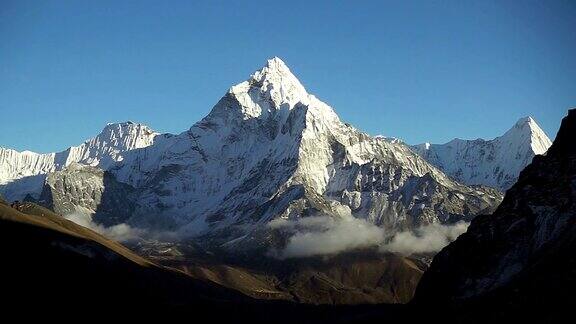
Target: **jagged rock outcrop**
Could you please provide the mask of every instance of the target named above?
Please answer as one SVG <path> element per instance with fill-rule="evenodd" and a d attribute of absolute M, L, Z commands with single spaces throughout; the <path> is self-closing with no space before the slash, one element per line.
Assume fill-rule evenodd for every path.
<path fill-rule="evenodd" d="M 436 255 L 429 269 L 424 275 L 417 290 L 415 302 L 422 304 L 460 304 L 471 307 L 469 313 L 478 315 L 484 312 L 497 317 L 526 318 L 546 321 L 559 320 L 576 306 L 573 295 L 576 286 L 576 199 L 576 110 L 572 109 L 564 119 L 554 142 L 545 156 L 537 156 L 532 163 L 522 171 L 517 182 L 507 193 L 505 198 L 494 214 L 478 216 L 472 222 L 467 232 Z"/>
<path fill-rule="evenodd" d="M 43 190 L 38 202 L 48 207 L 60 215 L 66 215 L 77 213 L 92 215 L 93 221 L 108 226 L 125 222 L 131 215 L 134 208 L 134 188 L 126 184 L 117 182 L 111 174 L 96 167 L 73 163 L 59 171 L 49 173 L 46 178 Z"/>

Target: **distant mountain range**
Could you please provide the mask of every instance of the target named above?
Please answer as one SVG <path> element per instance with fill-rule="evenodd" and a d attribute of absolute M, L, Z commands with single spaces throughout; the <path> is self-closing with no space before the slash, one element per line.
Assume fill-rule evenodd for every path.
<path fill-rule="evenodd" d="M 254 248 L 283 244 L 282 236 L 266 226 L 274 219 L 296 220 L 304 216 L 328 216 L 338 219 L 359 219 L 387 230 L 404 230 L 435 223 L 450 224 L 461 220 L 468 221 L 478 214 L 493 211 L 501 200 L 501 193 L 486 186 L 468 186 L 485 184 L 504 190 L 534 155 L 543 153 L 550 142 L 531 118 L 523 120 L 503 136 L 491 141 L 453 141 L 444 145 L 423 145 L 410 147 L 398 140 L 369 136 L 342 122 L 332 108 L 308 93 L 282 60 L 275 57 L 246 81 L 232 87 L 206 117 L 179 135 L 158 134 L 146 126 L 130 122 L 107 125 L 99 135 L 78 146 L 59 153 L 41 154 L 0 148 L 0 192 L 9 200 L 31 200 L 39 202 L 61 214 L 84 213 L 91 215 L 96 222 L 107 226 L 126 222 L 134 227 L 174 232 L 187 237 L 202 237 L 203 241 L 218 246 Z"/>
<path fill-rule="evenodd" d="M 96 137 L 60 153 L 40 154 L 0 149 L 0 191 L 8 200 L 25 199 L 38 201 L 62 214 L 81 212 L 95 215 L 97 221 L 108 225 L 123 222 L 141 228 L 175 231 L 190 237 L 203 237 L 203 241 L 218 245 L 256 247 L 273 245 L 275 240 L 266 224 L 275 219 L 298 219 L 303 216 L 327 215 L 339 219 L 360 219 L 388 230 L 408 229 L 432 223 L 453 223 L 460 220 L 471 220 L 476 214 L 490 212 L 500 203 L 501 193 L 486 187 L 469 187 L 452 179 L 399 141 L 371 137 L 340 121 L 333 109 L 306 91 L 282 60 L 274 58 L 246 81 L 232 87 L 205 118 L 180 135 L 157 134 L 146 126 L 132 123 L 110 124 Z"/>

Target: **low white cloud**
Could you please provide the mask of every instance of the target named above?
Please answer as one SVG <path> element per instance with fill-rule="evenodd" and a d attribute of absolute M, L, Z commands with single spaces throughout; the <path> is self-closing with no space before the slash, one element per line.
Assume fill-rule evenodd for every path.
<path fill-rule="evenodd" d="M 393 233 L 387 233 L 381 228 L 363 219 L 348 217 L 337 218 L 326 216 L 311 216 L 293 220 L 277 219 L 268 223 L 269 228 L 280 231 L 289 236 L 285 248 L 270 251 L 271 256 L 281 259 L 318 256 L 329 256 L 356 249 L 372 247 L 378 247 L 381 252 L 389 252 L 407 255 L 418 253 L 433 253 L 439 251 L 467 230 L 469 223 L 461 222 L 451 225 L 433 224 L 422 226 L 412 231 L 406 231 Z M 143 238 L 174 240 L 180 239 L 181 235 L 175 232 L 151 232 L 132 227 L 124 223 L 108 227 L 93 222 L 90 213 L 76 212 L 63 217 L 79 225 L 86 227 L 111 239 L 122 242 Z"/>
<path fill-rule="evenodd" d="M 342 218 L 336 218 L 325 216 L 316 216 L 312 217 L 305 217 L 295 220 L 285 220 L 281 219 L 270 221 L 269 227 L 292 234 L 283 250 L 275 250 L 271 254 L 280 259 L 326 255 L 333 255 L 346 251 L 364 247 L 377 246 L 383 242 L 384 238 L 384 232 L 381 228 L 370 223 L 364 220 L 350 217 Z"/>
<path fill-rule="evenodd" d="M 432 224 L 423 226 L 413 231 L 397 232 L 388 243 L 381 246 L 381 251 L 392 252 L 407 255 L 418 253 L 426 253 L 437 252 L 461 235 L 467 230 L 469 223 L 463 222 L 459 222 L 452 225 Z"/>
<path fill-rule="evenodd" d="M 145 233 L 144 230 L 134 228 L 124 223 L 108 227 L 103 226 L 92 221 L 91 215 L 86 213 L 77 212 L 63 216 L 67 219 L 79 225 L 90 229 L 106 237 L 120 242 L 129 241 L 142 237 Z"/>
<path fill-rule="evenodd" d="M 467 230 L 469 223 L 461 222 L 451 225 L 433 224 L 422 226 L 414 230 L 391 233 L 387 233 L 381 228 L 365 220 L 351 217 L 337 218 L 326 216 L 314 216 L 312 217 L 303 217 L 295 220 L 277 219 L 267 223 L 269 227 L 283 232 L 289 236 L 286 245 L 283 249 L 270 251 L 270 255 L 280 259 L 304 257 L 335 255 L 339 253 L 356 249 L 378 246 L 381 252 L 389 252 L 407 255 L 418 253 L 433 253 L 439 251 Z"/>

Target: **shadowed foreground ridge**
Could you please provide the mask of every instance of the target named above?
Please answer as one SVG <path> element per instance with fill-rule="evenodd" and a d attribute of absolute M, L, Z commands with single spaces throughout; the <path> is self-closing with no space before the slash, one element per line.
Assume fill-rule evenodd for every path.
<path fill-rule="evenodd" d="M 429 269 L 424 275 L 417 289 L 414 301 L 415 305 L 446 304 L 463 306 L 467 317 L 477 320 L 487 317 L 513 319 L 522 318 L 549 321 L 560 320 L 570 312 L 576 304 L 573 294 L 576 287 L 576 199 L 576 111 L 572 109 L 564 119 L 555 141 L 545 156 L 536 156 L 531 164 L 522 171 L 518 181 L 507 193 L 501 205 L 492 215 L 481 215 L 473 220 L 467 232 L 436 255 Z"/>
<path fill-rule="evenodd" d="M 28 202 L 9 205 L 3 201 L 0 205 L 0 251 L 2 255 L 2 266 L 0 271 L 3 295 L 11 296 L 11 302 L 30 302 L 40 305 L 48 305 L 53 303 L 82 304 L 102 301 L 141 304 L 169 305 L 181 303 L 217 304 L 226 301 L 247 301 L 248 298 L 213 284 L 194 279 L 181 273 L 162 268 L 138 256 L 123 246 L 92 231 L 69 221 L 40 206 Z"/>
<path fill-rule="evenodd" d="M 576 305 L 571 293 L 576 289 L 576 203 L 576 147 L 572 141 L 576 134 L 576 110 L 570 110 L 551 148 L 545 156 L 536 156 L 531 164 L 522 171 L 518 181 L 507 193 L 503 202 L 492 215 L 481 215 L 474 219 L 467 232 L 439 253 L 421 280 L 412 303 L 408 305 L 315 306 L 283 302 L 258 301 L 209 281 L 199 279 L 181 272 L 163 268 L 133 253 L 121 245 L 60 217 L 49 210 L 29 202 L 11 205 L 0 199 L 0 249 L 3 259 L 0 275 L 3 294 L 9 297 L 8 307 L 26 304 L 37 307 L 114 305 L 125 314 L 135 306 L 149 308 L 148 312 L 169 310 L 166 316 L 184 313 L 200 318 L 207 315 L 214 319 L 232 319 L 256 322 L 375 322 L 383 319 L 408 322 L 441 319 L 448 322 L 482 322 L 495 319 L 502 320 L 559 321 Z M 141 318 L 146 312 L 139 312 L 133 315 Z"/>
<path fill-rule="evenodd" d="M 90 312 L 90 316 L 98 318 L 110 316 L 109 311 L 113 311 L 114 316 L 148 319 L 161 315 L 163 320 L 185 316 L 194 319 L 230 320 L 249 321 L 253 323 L 290 323 L 297 321 L 303 323 L 334 322 L 354 320 L 356 314 L 377 308 L 395 314 L 404 309 L 404 305 L 317 306 L 293 303 L 256 300 L 208 281 L 199 279 L 175 270 L 161 267 L 135 254 L 120 244 L 65 219 L 45 208 L 29 202 L 9 204 L 0 197 L 0 252 L 2 256 L 0 271 L 3 316 L 13 313 L 21 318 L 30 316 L 66 320 L 68 315 Z M 22 312 L 23 307 L 39 312 Z"/>

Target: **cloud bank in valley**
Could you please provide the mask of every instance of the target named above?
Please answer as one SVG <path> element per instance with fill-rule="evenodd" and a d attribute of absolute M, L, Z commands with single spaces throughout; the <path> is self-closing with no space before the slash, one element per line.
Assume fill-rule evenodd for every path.
<path fill-rule="evenodd" d="M 63 217 L 79 225 L 90 229 L 108 238 L 121 242 L 130 241 L 141 237 L 145 234 L 144 230 L 134 228 L 126 224 L 120 224 L 108 227 L 103 226 L 92 221 L 90 214 L 86 213 L 76 212 L 77 213 L 68 214 Z"/>
<path fill-rule="evenodd" d="M 270 254 L 275 257 L 281 259 L 304 257 L 335 255 L 342 252 L 363 248 L 378 247 L 380 252 L 391 252 L 406 255 L 437 252 L 454 240 L 467 229 L 469 223 L 461 222 L 451 225 L 433 224 L 422 226 L 412 231 L 407 231 L 391 233 L 387 233 L 381 228 L 365 220 L 351 217 L 337 218 L 326 216 L 312 216 L 293 220 L 279 219 L 271 221 L 268 225 L 271 229 L 279 230 L 289 235 L 285 248 L 278 250 L 272 250 Z"/>
<path fill-rule="evenodd" d="M 437 252 L 461 235 L 467 230 L 469 223 L 463 222 L 459 222 L 453 225 L 431 224 L 420 227 L 413 231 L 407 231 L 396 233 L 388 243 L 380 247 L 382 251 L 399 253 L 406 255 L 417 253 L 426 253 Z"/>
<path fill-rule="evenodd" d="M 284 249 L 272 252 L 275 256 L 282 259 L 298 257 L 304 257 L 324 255 L 333 255 L 345 251 L 365 247 L 376 246 L 382 243 L 384 239 L 384 231 L 380 228 L 364 220 L 350 217 L 339 219 L 326 216 L 314 216 L 312 217 L 306 217 L 295 220 L 278 219 L 270 222 L 269 226 L 274 229 L 278 229 L 292 234 L 291 235 Z"/>
<path fill-rule="evenodd" d="M 338 218 L 327 216 L 310 216 L 292 220 L 282 219 L 277 219 L 268 223 L 269 229 L 278 230 L 288 236 L 286 245 L 281 249 L 270 250 L 270 255 L 276 258 L 281 259 L 322 256 L 329 256 L 357 249 L 376 247 L 382 252 L 389 252 L 407 255 L 419 253 L 433 253 L 439 251 L 467 230 L 468 223 L 460 222 L 452 225 L 432 224 L 422 226 L 414 230 L 391 233 L 386 233 L 384 229 L 363 219 L 351 217 Z M 172 240 L 181 236 L 176 233 L 151 233 L 142 229 L 134 228 L 125 223 L 107 227 L 93 222 L 90 214 L 78 212 L 63 216 L 67 219 L 77 224 L 88 228 L 109 238 L 120 242 L 124 242 L 146 237 L 162 238 Z"/>

